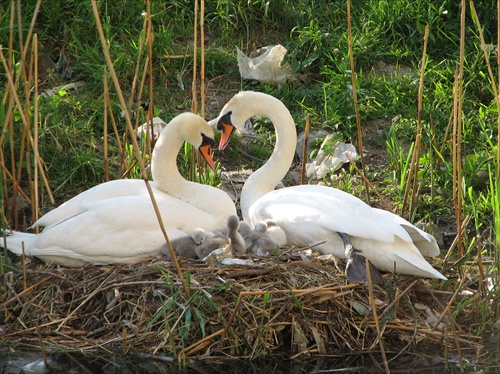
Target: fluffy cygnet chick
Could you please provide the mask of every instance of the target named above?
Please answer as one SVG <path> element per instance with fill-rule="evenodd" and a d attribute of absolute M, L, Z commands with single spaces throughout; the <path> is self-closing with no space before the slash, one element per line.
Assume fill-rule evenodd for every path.
<path fill-rule="evenodd" d="M 228 241 L 227 237 L 221 236 L 216 236 L 206 240 L 200 245 L 195 247 L 195 252 L 196 256 L 200 259 L 204 259 L 214 251 L 218 249 L 228 245 Z"/>
<path fill-rule="evenodd" d="M 171 244 L 177 256 L 180 256 L 188 258 L 194 258 L 196 254 L 195 251 L 196 247 L 202 244 L 202 242 L 209 236 L 202 228 L 196 228 L 191 234 L 172 240 Z M 168 258 L 166 259 L 173 260 L 169 249 L 166 244 L 162 247 L 161 252 Z"/>
<path fill-rule="evenodd" d="M 278 246 L 282 246 L 288 243 L 287 237 L 285 231 L 275 222 L 271 220 L 266 220 L 265 222 L 267 226 L 267 234 Z"/>
<path fill-rule="evenodd" d="M 242 236 L 244 238 L 249 234 L 252 232 L 252 227 L 248 223 L 244 221 L 240 221 L 238 230 L 239 232 Z"/>
<path fill-rule="evenodd" d="M 246 253 L 246 247 L 245 242 L 242 236 L 238 230 L 239 230 L 240 223 L 239 219 L 236 215 L 232 215 L 228 217 L 227 224 L 227 237 L 231 240 L 231 244 L 234 252 L 242 254 Z"/>
<path fill-rule="evenodd" d="M 238 231 L 240 222 L 239 219 L 236 215 L 232 215 L 228 217 L 226 226 L 227 232 L 226 236 L 215 236 L 212 238 L 208 238 L 200 245 L 195 248 L 196 255 L 200 258 L 204 258 L 209 255 L 213 251 L 223 247 L 229 244 L 231 245 L 233 251 L 237 253 L 246 253 L 246 249 L 245 242 L 242 236 Z"/>
<path fill-rule="evenodd" d="M 253 253 L 259 256 L 268 256 L 273 253 L 278 245 L 268 234 L 268 226 L 264 222 L 259 222 L 251 233 L 245 237 L 245 241 L 247 244 L 247 253 Z"/>

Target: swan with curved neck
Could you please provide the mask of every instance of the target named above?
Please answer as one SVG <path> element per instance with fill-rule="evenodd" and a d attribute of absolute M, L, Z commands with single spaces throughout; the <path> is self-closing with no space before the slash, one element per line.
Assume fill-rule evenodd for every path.
<path fill-rule="evenodd" d="M 435 256 L 439 254 L 439 249 L 433 236 L 421 230 L 402 218 L 392 213 L 371 207 L 354 196 L 334 188 L 316 185 L 302 185 L 273 190 L 287 173 L 293 161 L 297 138 L 294 120 L 283 103 L 278 99 L 263 93 L 245 91 L 237 94 L 225 105 L 216 121 L 218 127 L 222 132 L 219 148 L 222 149 L 227 145 L 234 130 L 243 126 L 247 119 L 256 115 L 266 115 L 273 123 L 276 133 L 276 143 L 272 154 L 268 161 L 248 178 L 243 187 L 240 200 L 243 218 L 251 224 L 271 219 L 284 230 L 289 241 L 298 244 L 314 245 L 323 242 L 314 249 L 326 254 L 332 254 L 340 258 L 347 258 L 349 252 L 339 234 L 347 234 L 356 248 L 380 270 L 433 278 L 446 279 L 427 262 L 422 255 Z"/>
<path fill-rule="evenodd" d="M 133 263 L 147 259 L 160 254 L 165 241 L 144 180 L 122 179 L 103 183 L 81 193 L 39 219 L 33 226 L 44 226 L 44 230 L 38 234 L 15 232 L 7 238 L 7 248 L 15 253 L 21 254 L 23 246 L 27 255 L 35 256 L 48 263 L 77 267 L 86 264 Z M 171 240 L 184 235 L 198 228 L 211 231 L 225 228 L 227 216 L 236 213 L 235 205 L 230 197 L 220 189 L 184 180 L 176 165 L 177 155 L 184 141 L 188 141 L 199 150 L 213 169 L 212 148 L 214 144 L 212 128 L 200 117 L 191 113 L 184 113 L 177 116 L 166 126 L 154 148 L 152 158 L 152 173 L 154 181 L 150 183 L 165 228 Z"/>

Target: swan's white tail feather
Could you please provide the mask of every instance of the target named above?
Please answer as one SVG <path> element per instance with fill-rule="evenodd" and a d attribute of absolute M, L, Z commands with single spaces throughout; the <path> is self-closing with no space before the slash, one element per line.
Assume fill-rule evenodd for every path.
<path fill-rule="evenodd" d="M 433 268 L 431 264 L 427 262 L 424 258 L 419 259 L 414 257 L 407 258 L 403 252 L 395 254 L 402 262 L 406 262 L 407 266 L 416 268 L 413 274 L 431 278 L 446 280 L 448 279 L 440 273 L 440 272 Z M 396 273 L 398 270 L 396 267 Z"/>
<path fill-rule="evenodd" d="M 34 234 L 15 231 L 11 231 L 10 233 L 6 234 L 6 246 L 9 251 L 18 255 L 22 255 L 23 249 L 23 243 L 30 239 Z M 0 238 L 0 248 L 5 248 L 5 242 L 3 238 Z"/>

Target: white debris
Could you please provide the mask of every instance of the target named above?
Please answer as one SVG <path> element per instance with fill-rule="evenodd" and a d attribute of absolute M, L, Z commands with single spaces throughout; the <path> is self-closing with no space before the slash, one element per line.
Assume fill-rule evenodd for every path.
<path fill-rule="evenodd" d="M 321 179 L 329 173 L 331 173 L 339 169 L 344 163 L 349 163 L 349 158 L 355 161 L 358 157 L 356 149 L 353 144 L 348 144 L 338 141 L 332 141 L 333 134 L 326 136 L 315 158 L 306 164 L 306 173 L 309 178 Z"/>
<path fill-rule="evenodd" d="M 279 84 L 286 81 L 292 77 L 292 71 L 290 65 L 286 63 L 282 65 L 282 62 L 287 51 L 287 49 L 281 45 L 273 45 L 269 46 L 263 47 L 257 51 L 262 53 L 255 57 L 248 57 L 237 47 L 237 58 L 240 74 L 243 79 L 252 79 L 271 84 Z"/>
<path fill-rule="evenodd" d="M 154 139 L 158 139 L 159 136 L 163 129 L 167 124 L 159 117 L 154 117 L 152 121 L 153 125 Z M 148 121 L 143 124 L 137 128 L 136 132 L 137 136 L 141 138 L 145 132 L 146 136 L 150 136 L 151 132 L 151 121 Z"/>

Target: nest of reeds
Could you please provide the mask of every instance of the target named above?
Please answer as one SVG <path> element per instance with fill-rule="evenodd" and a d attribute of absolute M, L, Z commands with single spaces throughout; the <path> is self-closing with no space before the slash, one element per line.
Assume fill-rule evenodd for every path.
<path fill-rule="evenodd" d="M 225 266 L 211 265 L 195 260 L 179 259 L 188 293 L 182 285 L 172 262 L 157 259 L 132 265 L 88 266 L 81 268 L 60 268 L 42 264 L 37 260 L 27 261 L 22 272 L 6 274 L 2 282 L 3 291 L 0 297 L 3 344 L 39 347 L 45 350 L 58 349 L 85 351 L 104 349 L 114 351 L 133 352 L 180 357 L 222 356 L 255 357 L 263 353 L 310 354 L 344 354 L 391 351 L 398 352 L 438 345 L 440 350 L 454 349 L 460 346 L 479 347 L 451 316 L 448 302 L 452 293 L 433 290 L 429 281 L 419 278 L 386 274 L 382 286 L 369 283 L 347 284 L 342 272 L 333 260 L 315 257 L 307 258 L 293 251 L 274 258 L 253 258 L 255 266 L 235 265 Z"/>

